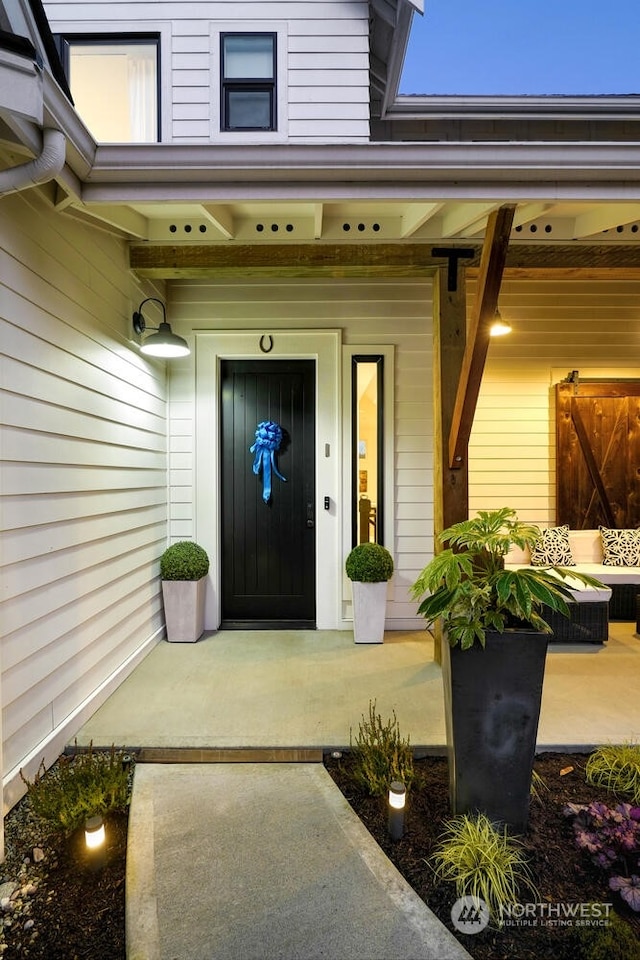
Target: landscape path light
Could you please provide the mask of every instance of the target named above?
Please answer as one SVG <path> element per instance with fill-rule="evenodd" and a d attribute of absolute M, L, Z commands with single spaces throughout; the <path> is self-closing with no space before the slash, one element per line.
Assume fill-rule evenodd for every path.
<path fill-rule="evenodd" d="M 105 829 L 103 819 L 100 815 L 96 815 L 87 819 L 85 823 L 85 841 L 87 849 L 90 851 L 96 850 L 104 846 L 106 838 Z"/>
<path fill-rule="evenodd" d="M 404 823 L 406 796 L 406 788 L 403 782 L 395 780 L 390 783 L 388 800 L 389 804 L 388 831 L 391 839 L 398 840 L 402 838 L 404 831 Z"/>

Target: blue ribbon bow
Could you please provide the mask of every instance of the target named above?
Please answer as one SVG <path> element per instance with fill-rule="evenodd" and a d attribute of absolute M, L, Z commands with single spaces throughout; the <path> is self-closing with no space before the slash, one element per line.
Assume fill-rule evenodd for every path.
<path fill-rule="evenodd" d="M 276 423 L 271 421 L 260 422 L 255 432 L 255 442 L 250 448 L 250 452 L 255 454 L 253 466 L 253 474 L 258 475 L 262 466 L 263 476 L 263 500 L 266 504 L 271 496 L 271 471 L 273 470 L 280 479 L 286 482 L 286 478 L 279 473 L 275 461 L 275 453 L 280 447 L 283 436 L 282 428 Z"/>

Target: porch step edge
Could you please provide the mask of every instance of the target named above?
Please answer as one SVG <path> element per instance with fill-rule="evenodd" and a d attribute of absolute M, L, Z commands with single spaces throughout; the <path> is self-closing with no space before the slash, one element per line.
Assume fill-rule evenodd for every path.
<path fill-rule="evenodd" d="M 183 747 L 142 747 L 136 756 L 137 763 L 307 763 L 323 763 L 323 750 L 319 748 L 287 747 L 205 748 Z"/>

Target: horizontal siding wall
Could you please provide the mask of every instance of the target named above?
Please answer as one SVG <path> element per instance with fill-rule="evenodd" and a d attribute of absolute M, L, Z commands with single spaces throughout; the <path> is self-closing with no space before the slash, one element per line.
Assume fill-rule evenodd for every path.
<path fill-rule="evenodd" d="M 395 460 L 393 467 L 394 494 L 396 506 L 393 550 L 396 567 L 387 618 L 401 627 L 422 624 L 415 616 L 416 606 L 408 597 L 408 589 L 431 555 L 433 547 L 433 427 L 432 404 L 432 285 L 425 281 L 331 280 L 322 281 L 302 280 L 263 282 L 252 280 L 235 283 L 171 282 L 168 292 L 172 324 L 185 337 L 194 329 L 256 330 L 257 335 L 282 329 L 341 328 L 346 346 L 393 345 L 395 350 L 394 399 Z M 189 358 L 171 365 L 170 397 L 171 537 L 175 539 L 194 536 L 194 415 L 193 361 Z M 348 519 L 345 514 L 345 545 L 350 538 Z M 342 567 L 345 558 L 339 555 L 334 561 Z M 342 612 L 350 617 L 350 602 Z"/>
<path fill-rule="evenodd" d="M 106 695 L 110 684 L 158 635 L 163 623 L 157 562 L 167 535 L 166 413 L 164 373 L 143 362 L 128 342 L 131 308 L 144 296 L 131 282 L 123 243 L 52 212 L 34 190 L 4 199 L 0 230 L 0 282 L 2 455 L 0 497 L 2 548 L 0 559 L 2 647 L 3 771 L 6 779 L 18 767 L 52 760 Z M 6 799 L 10 805 L 22 788 L 19 782 L 9 782 Z"/>
<path fill-rule="evenodd" d="M 177 142 L 228 142 L 239 137 L 246 139 L 337 142 L 369 139 L 369 6 L 366 0 L 264 0 L 254 3 L 169 1 L 132 3 L 74 2 L 68 0 L 46 0 L 44 6 L 54 33 L 79 32 L 125 32 L 162 31 L 162 138 Z M 219 53 L 217 24 L 228 30 L 278 30 L 278 41 L 283 48 L 278 77 L 281 99 L 279 107 L 278 134 L 220 134 L 219 115 Z"/>
<path fill-rule="evenodd" d="M 580 280 L 505 281 L 500 296 L 500 311 L 514 327 L 510 335 L 492 340 L 471 437 L 469 456 L 470 512 L 507 505 L 515 508 L 521 518 L 546 526 L 555 524 L 555 487 L 557 466 L 555 452 L 555 384 L 564 379 L 571 370 L 578 370 L 582 378 L 624 377 L 640 378 L 640 282 Z M 473 286 L 469 287 L 469 303 L 473 296 Z"/>

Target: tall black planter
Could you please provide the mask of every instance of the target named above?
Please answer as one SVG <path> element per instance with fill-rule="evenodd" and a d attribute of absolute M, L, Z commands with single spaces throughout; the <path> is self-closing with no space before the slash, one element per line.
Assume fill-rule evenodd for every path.
<path fill-rule="evenodd" d="M 477 645 L 466 651 L 443 642 L 442 661 L 452 811 L 456 814 L 482 811 L 493 821 L 507 825 L 514 832 L 524 833 L 528 822 L 532 765 L 534 759 L 548 639 L 546 634 L 524 631 L 511 631 L 503 633 L 487 633 L 485 649 Z"/>

